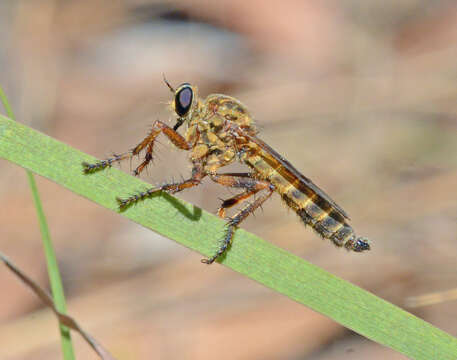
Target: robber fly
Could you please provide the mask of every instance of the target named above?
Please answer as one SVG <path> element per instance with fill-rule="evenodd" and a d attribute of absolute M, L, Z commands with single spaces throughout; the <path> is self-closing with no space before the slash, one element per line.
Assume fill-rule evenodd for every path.
<path fill-rule="evenodd" d="M 244 105 L 235 98 L 220 94 L 209 95 L 205 100 L 198 97 L 197 87 L 185 82 L 175 89 L 163 78 L 173 95 L 173 99 L 170 105 L 177 117 L 177 121 L 173 128 L 160 121 L 155 121 L 149 134 L 138 145 L 128 152 L 92 164 L 83 163 L 84 173 L 90 173 L 110 166 L 115 162 L 131 158 L 145 149 L 144 160 L 133 172 L 137 177 L 153 159 L 153 146 L 158 135 L 162 133 L 178 148 L 190 152 L 189 160 L 192 164 L 192 173 L 189 179 L 152 188 L 127 198 L 117 198 L 121 210 L 158 192 L 164 191 L 171 194 L 199 185 L 204 177 L 208 176 L 213 181 L 224 186 L 243 190 L 238 194 L 223 201 L 218 211 L 220 217 L 225 218 L 226 210 L 245 201 L 253 195 L 258 194 L 253 202 L 246 202 L 242 208 L 232 216 L 227 218 L 226 232 L 218 250 L 212 257 L 201 261 L 209 265 L 224 254 L 231 243 L 236 228 L 275 192 L 279 194 L 286 205 L 295 211 L 305 224 L 310 226 L 321 236 L 332 241 L 336 246 L 357 252 L 361 252 L 370 249 L 369 241 L 365 238 L 356 236 L 353 229 L 348 223 L 349 218 L 346 212 L 308 178 L 303 175 L 284 158 L 258 137 L 256 127 L 251 116 Z M 251 171 L 244 173 L 220 173 L 218 169 L 232 163 L 237 160 L 248 166 Z M 188 125 L 184 136 L 180 135 L 177 131 L 182 124 Z"/>

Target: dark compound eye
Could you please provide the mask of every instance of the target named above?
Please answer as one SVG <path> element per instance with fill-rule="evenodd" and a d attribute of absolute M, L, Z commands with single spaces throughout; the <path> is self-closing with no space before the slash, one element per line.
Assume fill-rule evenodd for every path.
<path fill-rule="evenodd" d="M 192 87 L 185 85 L 176 93 L 175 98 L 175 110 L 177 114 L 181 117 L 186 115 L 192 105 L 193 95 Z"/>

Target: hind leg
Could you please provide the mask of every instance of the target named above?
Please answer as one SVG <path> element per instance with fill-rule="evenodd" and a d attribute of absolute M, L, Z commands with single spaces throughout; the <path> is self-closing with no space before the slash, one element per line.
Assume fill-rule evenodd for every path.
<path fill-rule="evenodd" d="M 227 227 L 225 236 L 222 242 L 220 247 L 215 255 L 207 259 L 201 259 L 202 263 L 208 264 L 212 264 L 215 260 L 221 256 L 226 252 L 232 241 L 235 231 L 239 224 L 243 221 L 258 208 L 273 194 L 274 187 L 269 188 L 267 193 L 265 193 L 260 196 L 253 202 L 249 204 L 242 209 L 234 215 L 230 217 L 227 223 Z"/>

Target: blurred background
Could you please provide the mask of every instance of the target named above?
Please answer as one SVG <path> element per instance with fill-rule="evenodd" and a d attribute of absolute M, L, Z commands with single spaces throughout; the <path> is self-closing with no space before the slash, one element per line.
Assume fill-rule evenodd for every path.
<path fill-rule="evenodd" d="M 373 239 L 373 250 L 365 255 L 349 253 L 321 240 L 282 205 L 277 196 L 242 227 L 293 253 L 404 308 L 453 335 L 457 336 L 457 300 L 445 301 L 444 293 L 457 289 L 457 2 L 442 0 L 326 1 L 194 0 L 190 1 L 118 0 L 4 0 L 0 2 L 0 83 L 11 101 L 17 120 L 101 159 L 137 145 L 156 118 L 173 125 L 174 118 L 165 105 L 171 94 L 162 81 L 162 72 L 174 86 L 186 81 L 198 86 L 201 96 L 221 92 L 238 98 L 249 107 L 261 130 L 260 137 L 331 195 L 350 214 L 357 233 Z M 401 359 L 405 357 L 349 331 L 329 319 L 217 264 L 210 267 L 200 264 L 200 256 L 42 178 L 36 178 L 59 259 L 71 315 L 119 359 L 295 359 L 319 360 L 344 359 Z M 61 359 L 56 318 L 15 278 L 4 268 L 0 268 L 0 359 Z M 39 228 L 24 170 L 0 159 L 0 249 L 44 286 L 48 286 Z M 152 184 L 191 172 L 185 153 L 175 150 L 164 137 L 156 149 L 156 162 L 142 178 Z M 221 198 L 229 197 L 231 192 L 206 180 L 203 185 L 178 196 L 214 213 Z M 78 359 L 97 359 L 88 346 L 73 334 Z M 436 292 L 432 305 L 413 297 Z M 128 162 L 120 168 L 130 171 Z"/>

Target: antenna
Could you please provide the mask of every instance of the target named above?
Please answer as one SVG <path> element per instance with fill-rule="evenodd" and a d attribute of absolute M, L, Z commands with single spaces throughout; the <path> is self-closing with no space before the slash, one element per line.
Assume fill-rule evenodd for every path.
<path fill-rule="evenodd" d="M 167 80 L 164 73 L 162 74 L 163 76 L 163 80 L 168 87 L 172 93 L 175 93 L 175 89 L 173 88 Z"/>

